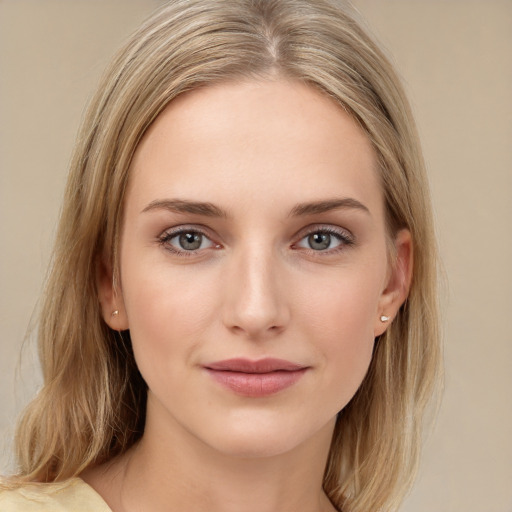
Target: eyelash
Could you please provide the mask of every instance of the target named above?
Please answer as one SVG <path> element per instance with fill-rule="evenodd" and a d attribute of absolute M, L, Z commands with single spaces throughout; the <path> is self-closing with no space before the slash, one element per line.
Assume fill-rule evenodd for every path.
<path fill-rule="evenodd" d="M 334 237 L 341 243 L 336 247 L 331 249 L 321 250 L 317 250 L 309 248 L 301 248 L 314 256 L 321 257 L 338 253 L 355 244 L 355 240 L 352 234 L 342 229 L 337 229 L 330 226 L 314 226 L 301 235 L 300 239 L 291 246 L 294 247 L 308 237 L 314 234 L 326 234 Z M 206 238 L 213 244 L 213 248 L 221 248 L 220 244 L 216 244 L 206 232 L 196 226 L 192 227 L 183 226 L 163 233 L 158 239 L 159 244 L 172 253 L 181 257 L 190 257 L 198 254 L 203 249 L 193 250 L 180 250 L 168 243 L 173 239 L 183 234 L 198 234 Z"/>
<path fill-rule="evenodd" d="M 324 250 L 304 249 L 314 256 L 322 257 L 330 255 L 336 254 L 347 249 L 347 247 L 353 246 L 355 242 L 353 235 L 346 230 L 339 228 L 335 228 L 331 226 L 320 226 L 316 225 L 306 231 L 301 237 L 293 246 L 310 236 L 314 234 L 327 234 L 337 239 L 340 243 L 337 247 L 330 249 Z"/>
<path fill-rule="evenodd" d="M 212 242 L 214 247 L 219 248 L 221 244 L 217 244 L 211 240 L 211 237 L 207 233 L 196 226 L 192 227 L 183 226 L 172 230 L 164 232 L 158 239 L 159 244 L 165 248 L 165 249 L 174 254 L 181 257 L 190 257 L 198 254 L 201 249 L 197 250 L 180 250 L 168 243 L 173 239 L 183 234 L 197 234 L 201 235 Z"/>

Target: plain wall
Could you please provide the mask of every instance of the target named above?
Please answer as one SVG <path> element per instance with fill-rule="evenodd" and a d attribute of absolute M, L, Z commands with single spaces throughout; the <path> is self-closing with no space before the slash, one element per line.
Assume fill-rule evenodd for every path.
<path fill-rule="evenodd" d="M 448 284 L 443 295 L 446 377 L 444 398 L 435 428 L 425 442 L 423 461 L 416 484 L 402 512 L 512 512 L 512 199 L 512 1 L 502 0 L 355 0 L 355 4 L 391 55 L 405 81 L 420 129 L 430 175 L 441 250 Z M 35 391 L 40 381 L 34 341 L 29 338 L 18 366 L 21 346 L 39 294 L 46 268 L 72 145 L 83 109 L 107 61 L 126 36 L 161 2 L 153 0 L 0 0 L 0 474 L 12 467 L 11 443 L 16 415 Z"/>

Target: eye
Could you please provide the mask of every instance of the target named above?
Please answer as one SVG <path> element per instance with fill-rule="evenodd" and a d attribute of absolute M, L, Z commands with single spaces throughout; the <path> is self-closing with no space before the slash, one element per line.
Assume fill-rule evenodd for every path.
<path fill-rule="evenodd" d="M 196 229 L 192 229 L 179 229 L 166 232 L 159 238 L 160 243 L 165 246 L 165 248 L 175 253 L 185 255 L 213 247 L 217 247 L 219 246 L 210 240 L 206 234 Z"/>
<path fill-rule="evenodd" d="M 354 243 L 353 237 L 347 231 L 330 228 L 322 228 L 311 231 L 298 242 L 295 247 L 303 248 L 317 252 L 329 252 L 339 250 Z"/>

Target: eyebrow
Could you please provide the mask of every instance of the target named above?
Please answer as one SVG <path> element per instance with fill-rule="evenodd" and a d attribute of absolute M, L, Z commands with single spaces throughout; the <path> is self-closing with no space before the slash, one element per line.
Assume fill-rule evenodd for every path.
<path fill-rule="evenodd" d="M 195 214 L 209 217 L 226 218 L 229 216 L 227 212 L 210 202 L 200 202 L 181 199 L 166 199 L 164 200 L 155 200 L 150 203 L 143 209 L 141 213 L 156 210 L 165 210 L 177 213 L 184 213 Z M 334 210 L 343 209 L 356 209 L 370 214 L 369 210 L 364 204 L 353 198 L 336 198 L 332 199 L 301 203 L 294 206 L 290 211 L 289 216 L 295 217 L 319 214 Z"/>
<path fill-rule="evenodd" d="M 293 208 L 290 213 L 291 216 L 305 216 L 323 213 L 334 210 L 343 209 L 353 209 L 360 210 L 369 214 L 371 213 L 368 208 L 361 202 L 353 198 L 334 198 L 332 199 L 313 202 L 300 203 Z"/>
<path fill-rule="evenodd" d="M 162 209 L 177 213 L 187 213 L 200 215 L 210 217 L 220 217 L 224 218 L 228 216 L 225 211 L 211 203 L 207 202 L 199 202 L 180 199 L 168 199 L 164 200 L 156 200 L 151 202 L 143 209 L 141 213 L 147 212 L 149 211 Z"/>

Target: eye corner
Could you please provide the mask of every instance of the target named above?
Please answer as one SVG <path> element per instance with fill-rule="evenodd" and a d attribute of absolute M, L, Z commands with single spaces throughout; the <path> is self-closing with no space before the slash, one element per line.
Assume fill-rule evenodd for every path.
<path fill-rule="evenodd" d="M 308 227 L 297 235 L 297 241 L 290 245 L 292 249 L 305 250 L 315 255 L 324 256 L 335 254 L 345 250 L 355 244 L 355 238 L 353 234 L 345 228 L 329 225 L 314 225 Z M 320 238 L 316 241 L 311 238 L 320 235 Z M 315 248 L 312 244 L 317 244 Z"/>
<path fill-rule="evenodd" d="M 164 230 L 157 238 L 157 243 L 167 251 L 175 255 L 187 257 L 197 256 L 208 250 L 222 248 L 222 245 L 214 240 L 212 235 L 202 228 L 197 226 L 183 225 Z"/>

